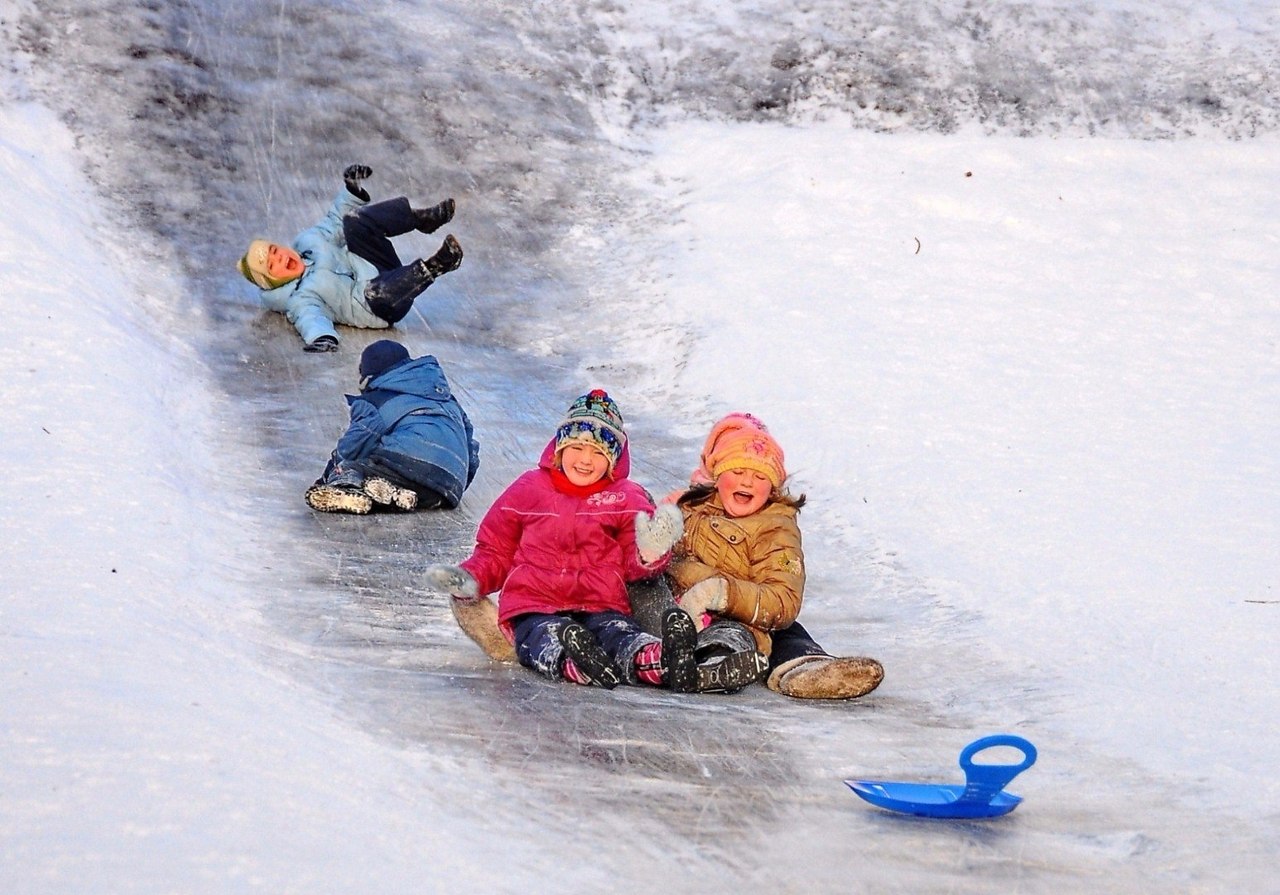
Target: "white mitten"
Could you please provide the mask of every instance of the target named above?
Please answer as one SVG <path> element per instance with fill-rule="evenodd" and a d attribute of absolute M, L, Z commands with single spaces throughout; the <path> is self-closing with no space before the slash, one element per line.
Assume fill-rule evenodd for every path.
<path fill-rule="evenodd" d="M 728 589 L 726 579 L 714 577 L 702 581 L 689 588 L 679 599 L 679 604 L 692 618 L 696 628 L 700 631 L 707 625 L 708 613 L 719 613 L 727 608 Z"/>
<path fill-rule="evenodd" d="M 432 565 L 427 568 L 424 574 L 425 583 L 430 589 L 447 592 L 454 599 L 465 601 L 473 601 L 479 598 L 478 585 L 474 577 L 461 567 L 452 565 Z"/>
<path fill-rule="evenodd" d="M 683 514 L 677 506 L 670 504 L 662 504 L 650 515 L 642 511 L 636 514 L 636 544 L 641 561 L 646 565 L 654 563 L 669 551 L 680 539 L 683 533 Z"/>

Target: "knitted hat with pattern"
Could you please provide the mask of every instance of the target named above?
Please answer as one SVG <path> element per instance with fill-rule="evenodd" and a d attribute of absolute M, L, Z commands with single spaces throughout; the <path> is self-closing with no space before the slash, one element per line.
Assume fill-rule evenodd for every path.
<path fill-rule="evenodd" d="M 564 448 L 573 443 L 586 443 L 602 450 L 609 461 L 609 474 L 612 475 L 626 442 L 623 419 L 616 404 L 604 390 L 596 389 L 574 400 L 555 433 L 555 452 L 557 457 Z"/>

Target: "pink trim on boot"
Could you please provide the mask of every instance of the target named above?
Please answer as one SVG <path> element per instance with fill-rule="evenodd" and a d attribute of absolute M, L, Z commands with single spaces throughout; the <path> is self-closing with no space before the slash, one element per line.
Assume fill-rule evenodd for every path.
<path fill-rule="evenodd" d="M 588 686 L 592 683 L 591 679 L 578 668 L 572 659 L 566 657 L 563 664 L 562 672 L 565 679 L 576 684 Z"/>
<path fill-rule="evenodd" d="M 662 686 L 665 681 L 665 673 L 662 662 L 662 643 L 650 643 L 637 652 L 634 663 L 637 677 L 642 682 L 656 686 Z"/>

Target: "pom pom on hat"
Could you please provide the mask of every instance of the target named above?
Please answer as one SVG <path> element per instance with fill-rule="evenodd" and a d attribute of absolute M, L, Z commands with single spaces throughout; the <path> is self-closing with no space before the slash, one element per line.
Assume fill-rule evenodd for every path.
<path fill-rule="evenodd" d="M 712 483 L 723 472 L 735 469 L 748 469 L 766 475 L 774 489 L 780 489 L 787 478 L 784 453 L 781 447 L 759 420 L 749 414 L 732 414 L 717 423 L 708 439 L 703 452 L 703 469 L 696 472 L 705 470 Z"/>
<path fill-rule="evenodd" d="M 393 340 L 383 339 L 370 344 L 362 353 L 359 365 L 359 372 L 361 388 L 365 388 L 369 381 L 410 358 L 408 350 L 401 344 Z"/>
<path fill-rule="evenodd" d="M 586 443 L 602 450 L 609 461 L 609 474 L 612 475 L 626 442 L 623 419 L 616 404 L 604 390 L 596 389 L 576 399 L 570 406 L 565 418 L 555 432 L 555 451 L 557 455 L 567 446 L 574 443 Z"/>

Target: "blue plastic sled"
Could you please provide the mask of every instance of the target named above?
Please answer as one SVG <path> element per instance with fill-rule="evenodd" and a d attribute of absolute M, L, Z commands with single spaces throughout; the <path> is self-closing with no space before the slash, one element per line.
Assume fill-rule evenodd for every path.
<path fill-rule="evenodd" d="M 1018 736 L 1004 734 L 984 737 L 969 744 L 960 754 L 959 763 L 966 776 L 966 785 L 953 785 L 855 780 L 843 781 L 861 798 L 881 808 L 923 817 L 942 818 L 987 818 L 1008 814 L 1022 801 L 1021 797 L 1002 791 L 1014 777 L 1035 763 L 1037 756 L 1036 748 L 1028 741 Z M 995 746 L 1009 746 L 1019 749 L 1024 755 L 1024 761 L 1015 765 L 975 764 L 972 759 L 979 752 Z"/>

